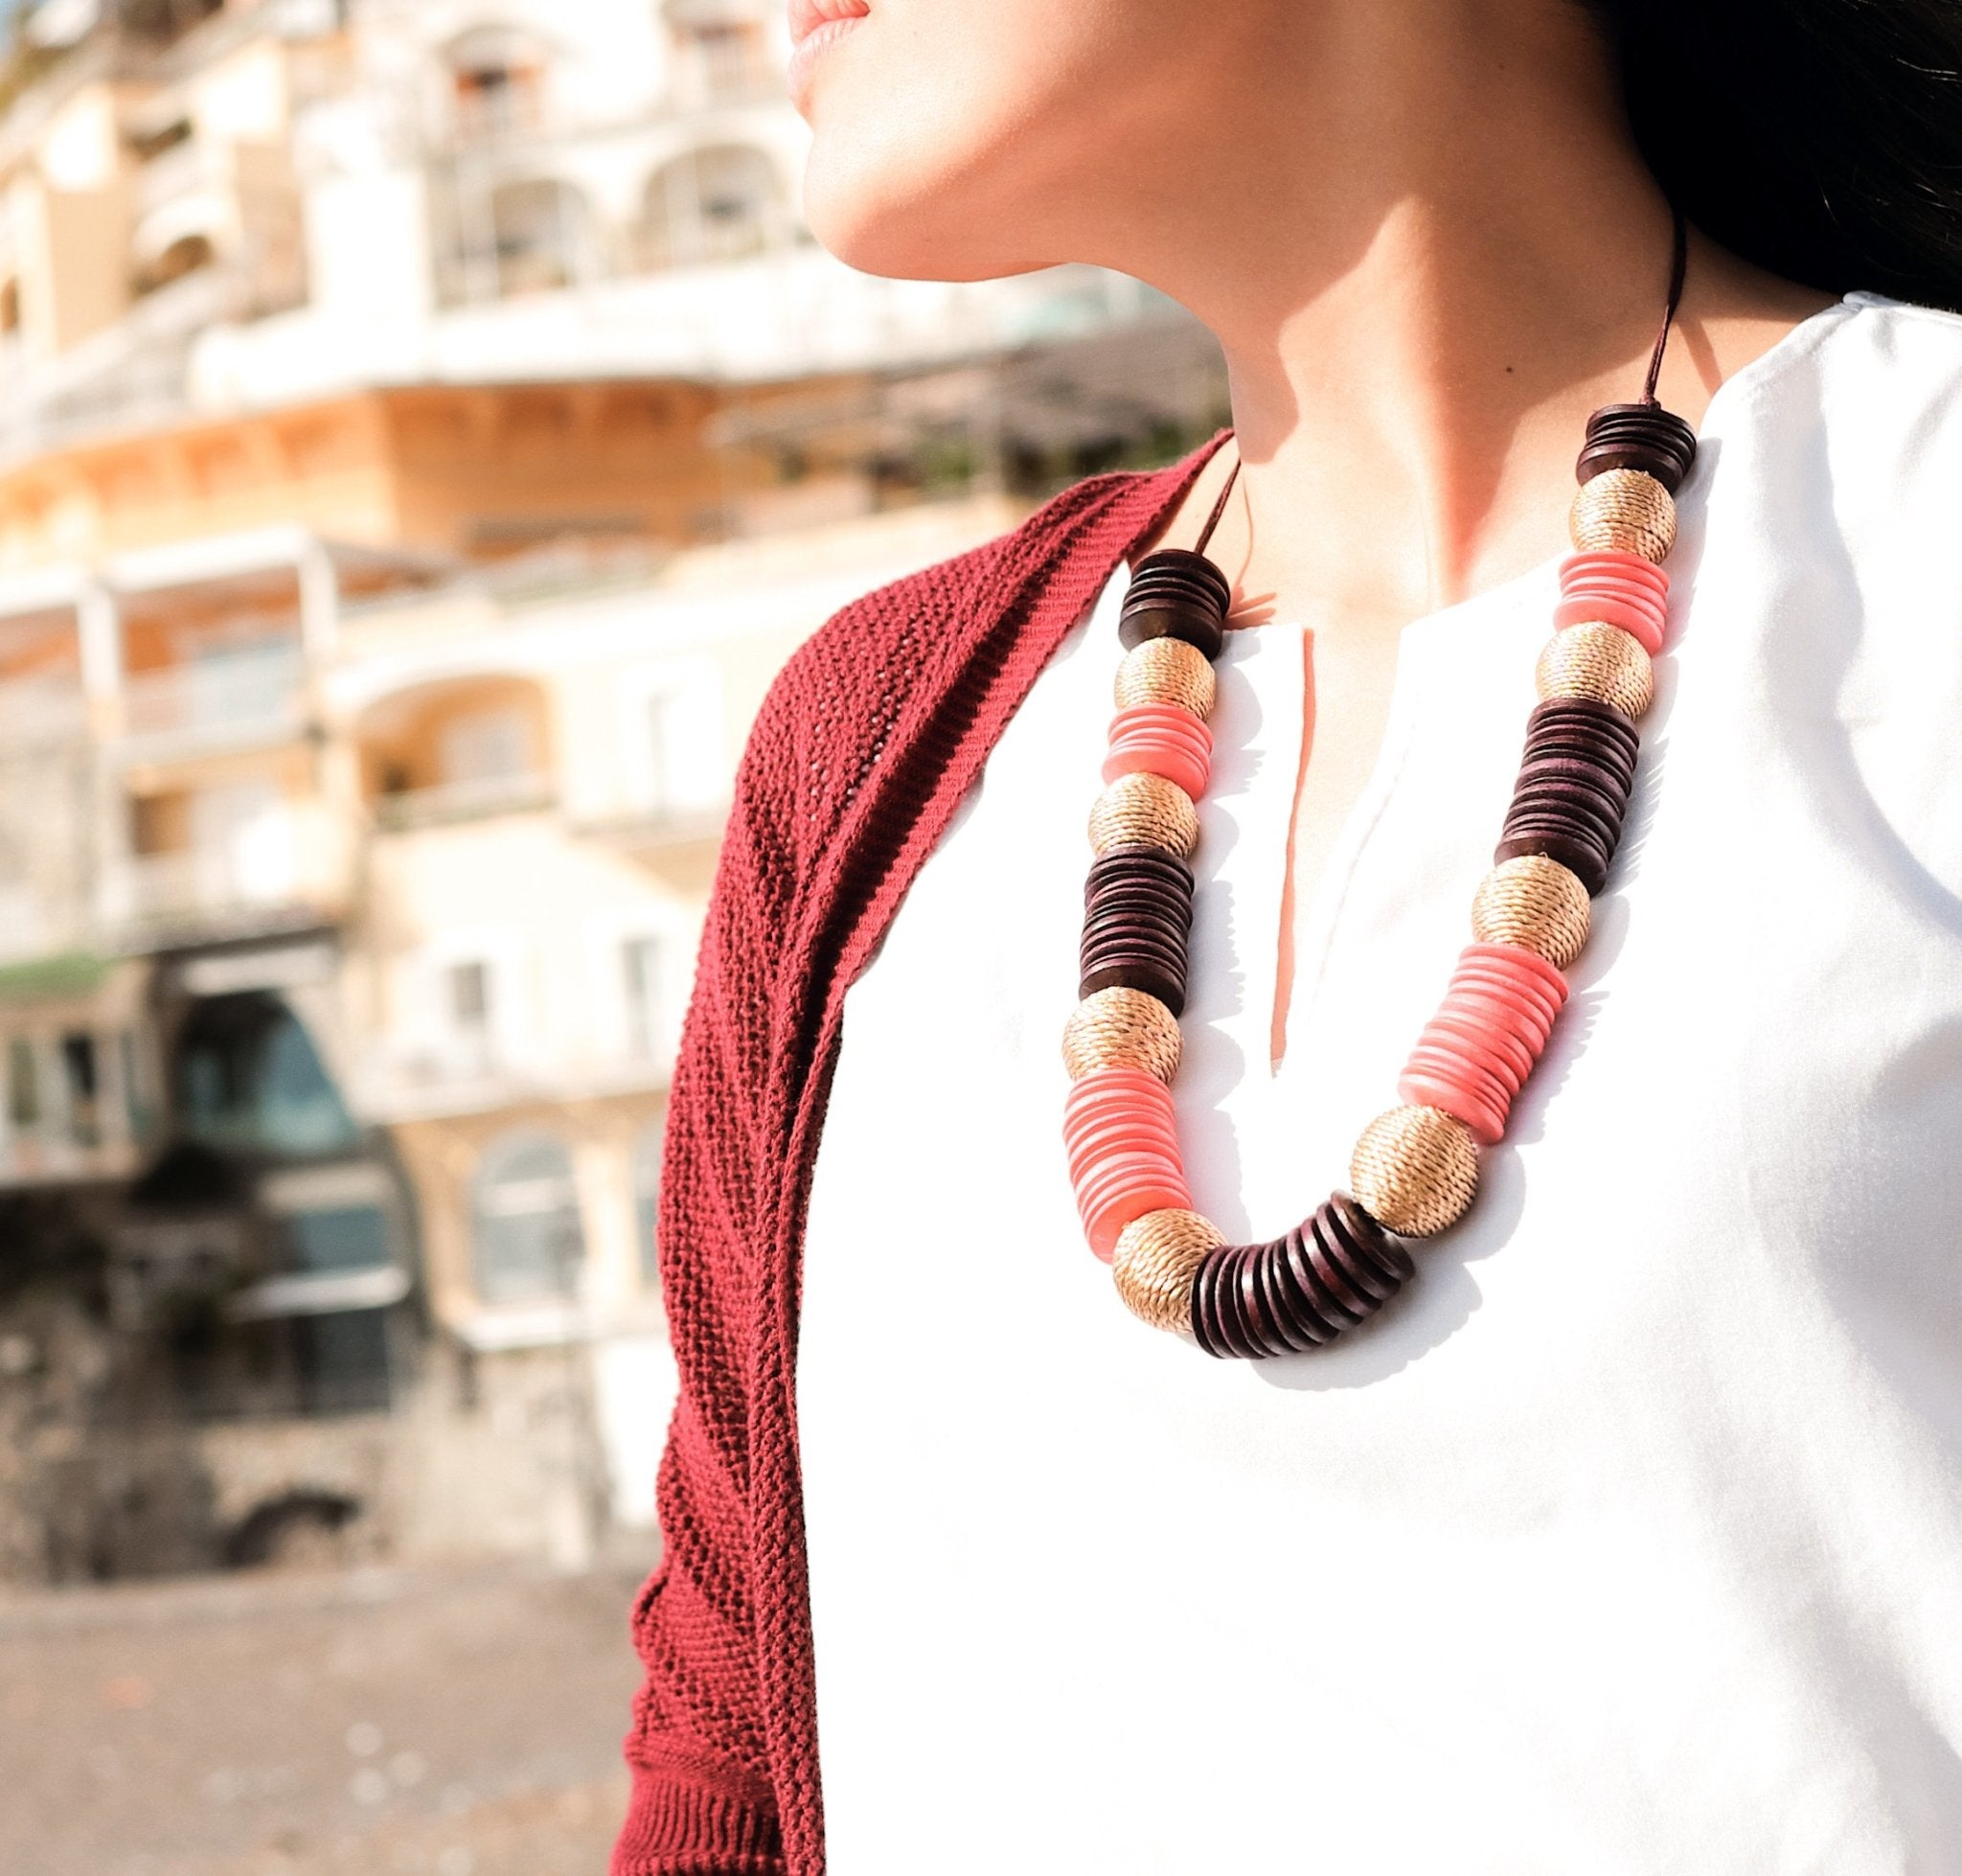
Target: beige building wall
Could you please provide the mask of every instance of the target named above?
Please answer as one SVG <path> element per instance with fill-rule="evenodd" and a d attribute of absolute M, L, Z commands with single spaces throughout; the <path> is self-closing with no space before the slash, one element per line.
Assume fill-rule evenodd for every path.
<path fill-rule="evenodd" d="M 1144 395 L 1187 423 L 1193 400 L 1156 352 L 1145 289 L 1084 268 L 1004 283 L 892 283 L 852 273 L 814 247 L 794 209 L 804 128 L 780 94 L 781 9 L 663 7 L 654 0 L 354 0 L 350 11 L 233 0 L 163 47 L 103 29 L 63 55 L 0 121 L 0 906 L 39 936 L 0 947 L 0 1185 L 84 1183 L 103 1220 L 128 1324 L 185 1270 L 228 1272 L 239 1321 L 305 1348 L 309 1324 L 411 1350 L 388 1407 L 271 1407 L 180 1442 L 155 1464 L 216 1473 L 229 1521 L 285 1490 L 326 1490 L 371 1505 L 353 1555 L 523 1552 L 576 1566 L 604 1523 L 650 1523 L 655 1459 L 674 1391 L 650 1234 L 671 1067 L 738 755 L 782 662 L 841 604 L 1012 524 L 1009 498 L 937 499 L 1133 425 Z M 143 1132 L 200 1019 L 207 1081 L 252 1080 L 215 1032 L 247 1015 L 304 1062 L 312 1145 L 270 1137 L 207 1088 L 206 1133 Z M 194 1217 L 134 1198 L 129 1182 L 191 1144 L 246 1191 Z M 300 1227 L 358 1200 L 371 1230 L 339 1264 Z M 1042 359 L 1019 456 L 1002 445 L 1015 359 Z M 148 1466 L 136 1442 L 101 1441 L 104 1504 Z M 1142 332 L 1146 349 L 1086 367 L 1092 340 Z"/>

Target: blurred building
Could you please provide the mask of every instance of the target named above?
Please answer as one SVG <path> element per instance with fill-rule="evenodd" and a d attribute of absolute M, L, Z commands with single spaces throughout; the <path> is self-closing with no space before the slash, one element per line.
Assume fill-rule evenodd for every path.
<path fill-rule="evenodd" d="M 957 286 L 855 276 L 810 242 L 793 207 L 803 131 L 780 96 L 781 23 L 741 0 L 46 0 L 19 17 L 0 118 L 0 1576 L 106 1574 L 263 1557 L 328 1533 L 342 1554 L 534 1553 L 576 1563 L 608 1525 L 645 1525 L 672 1388 L 651 1246 L 665 1087 L 736 754 L 768 680 L 795 643 L 854 594 L 1007 526 L 1045 488 L 1108 463 L 1162 457 L 1212 424 L 1224 399 L 1216 360 L 1197 330 L 1137 285 L 1083 269 Z"/>

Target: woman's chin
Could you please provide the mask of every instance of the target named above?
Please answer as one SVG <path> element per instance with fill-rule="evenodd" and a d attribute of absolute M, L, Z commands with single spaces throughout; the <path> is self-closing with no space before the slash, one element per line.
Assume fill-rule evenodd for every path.
<path fill-rule="evenodd" d="M 897 281 L 993 281 L 1053 265 L 1054 262 L 1015 247 L 983 241 L 952 241 L 946 227 L 927 222 L 911 231 L 887 214 L 856 214 L 811 205 L 806 213 L 818 244 L 860 273 L 876 273 Z"/>
<path fill-rule="evenodd" d="M 948 193 L 881 189 L 876 179 L 833 174 L 814 152 L 805 184 L 805 218 L 819 243 L 843 263 L 860 272 L 891 278 L 956 282 L 989 279 L 1032 271 L 1053 263 L 1006 231 L 991 229 L 985 217 L 960 215 Z"/>

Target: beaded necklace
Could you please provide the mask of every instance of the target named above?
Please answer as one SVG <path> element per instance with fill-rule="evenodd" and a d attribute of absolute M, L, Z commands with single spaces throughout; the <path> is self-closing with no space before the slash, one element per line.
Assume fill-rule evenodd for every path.
<path fill-rule="evenodd" d="M 1637 766 L 1637 721 L 1654 698 L 1653 660 L 1666 631 L 1668 581 L 1662 566 L 1676 540 L 1675 494 L 1695 460 L 1696 433 L 1656 400 L 1656 383 L 1686 275 L 1686 229 L 1678 215 L 1667 303 L 1640 402 L 1606 405 L 1587 420 L 1553 635 L 1540 656 L 1521 765 L 1492 868 L 1473 896 L 1472 936 L 1396 1087 L 1401 1103 L 1368 1123 L 1352 1153 L 1349 1181 L 1284 1238 L 1235 1247 L 1194 1207 L 1180 1160 L 1171 1087 L 1179 1062 L 1198 825 L 1196 804 L 1209 782 L 1215 661 L 1222 649 L 1232 587 L 1205 552 L 1240 471 L 1236 463 L 1193 550 L 1157 550 L 1137 565 L 1121 610 L 1114 714 L 1090 835 L 1078 1005 L 1065 1029 L 1062 1053 L 1071 1080 L 1062 1131 L 1081 1217 L 1092 1250 L 1110 1263 L 1120 1298 L 1148 1324 L 1193 1337 L 1212 1356 L 1258 1359 L 1314 1350 L 1378 1312 L 1416 1271 L 1404 1240 L 1433 1237 L 1463 1218 L 1477 1192 L 1480 1149 L 1502 1139 L 1512 1103 L 1546 1044 L 1617 846 Z"/>

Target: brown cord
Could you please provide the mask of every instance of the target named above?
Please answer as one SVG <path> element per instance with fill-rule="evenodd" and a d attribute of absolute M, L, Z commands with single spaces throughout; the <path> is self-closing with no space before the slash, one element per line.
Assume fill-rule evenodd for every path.
<path fill-rule="evenodd" d="M 1233 466 L 1196 543 L 1195 553 L 1203 555 L 1209 542 L 1221 519 L 1229 498 L 1236 485 L 1242 465 L 1237 449 L 1237 439 L 1235 439 L 1236 455 Z"/>
<path fill-rule="evenodd" d="M 1657 388 L 1666 348 L 1674 321 L 1678 310 L 1686 278 L 1687 259 L 1687 226 L 1680 209 L 1673 209 L 1674 238 L 1671 279 L 1663 321 L 1653 351 L 1641 401 L 1652 406 L 1658 403 Z"/>

